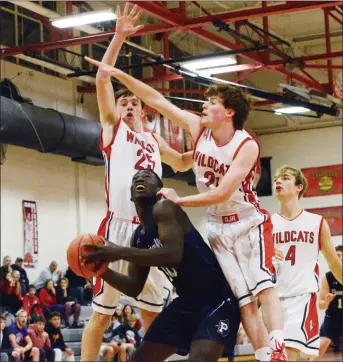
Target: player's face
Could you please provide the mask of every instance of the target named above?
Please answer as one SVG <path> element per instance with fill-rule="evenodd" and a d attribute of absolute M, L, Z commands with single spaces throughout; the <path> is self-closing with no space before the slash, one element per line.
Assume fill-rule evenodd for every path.
<path fill-rule="evenodd" d="M 337 255 L 341 262 L 343 261 L 342 254 L 342 252 L 340 251 L 336 251 Z"/>
<path fill-rule="evenodd" d="M 137 173 L 133 178 L 131 188 L 131 196 L 132 200 L 136 200 L 144 198 L 151 198 L 155 197 L 158 190 L 159 190 L 158 181 L 156 177 L 153 173 L 146 170 L 142 170 Z"/>
<path fill-rule="evenodd" d="M 273 187 L 274 193 L 279 200 L 286 199 L 294 198 L 298 198 L 298 195 L 302 188 L 302 185 L 295 185 L 296 180 L 294 176 L 289 174 L 282 174 L 284 175 L 280 175 L 274 179 Z"/>
<path fill-rule="evenodd" d="M 205 127 L 212 129 L 210 130 L 215 130 L 221 127 L 224 121 L 234 115 L 234 111 L 230 109 L 226 109 L 223 104 L 221 97 L 217 96 L 214 96 L 209 98 L 207 102 L 203 104 L 203 109 L 201 121 L 201 125 Z"/>
<path fill-rule="evenodd" d="M 141 102 L 136 96 L 132 95 L 133 96 L 124 96 L 120 97 L 117 101 L 116 108 L 116 113 L 117 119 L 122 119 L 128 126 L 132 126 L 134 123 L 141 122 L 142 114 L 142 107 Z"/>

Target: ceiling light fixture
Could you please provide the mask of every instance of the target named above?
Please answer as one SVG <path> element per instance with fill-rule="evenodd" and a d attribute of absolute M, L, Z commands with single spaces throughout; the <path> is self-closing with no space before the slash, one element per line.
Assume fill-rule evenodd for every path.
<path fill-rule="evenodd" d="M 225 72 L 223 68 L 231 65 L 237 64 L 235 57 L 228 55 L 222 56 L 205 58 L 207 57 L 205 56 L 201 59 L 191 61 L 181 62 L 180 65 L 185 68 L 189 70 L 197 72 L 202 75 L 202 72 L 206 72 L 206 74 L 219 74 L 217 73 L 212 73 L 217 69 L 222 68 L 220 72 Z"/>
<path fill-rule="evenodd" d="M 274 109 L 274 112 L 279 115 L 282 114 L 286 114 L 303 113 L 310 112 L 311 110 L 307 108 L 303 107 L 299 107 L 296 106 L 292 107 L 286 107 L 282 108 Z"/>
<path fill-rule="evenodd" d="M 53 26 L 60 28 L 76 27 L 77 26 L 89 24 L 106 21 L 112 20 L 116 19 L 116 15 L 111 9 L 107 9 L 109 10 L 95 11 L 89 12 L 72 15 L 55 19 L 50 19 Z"/>

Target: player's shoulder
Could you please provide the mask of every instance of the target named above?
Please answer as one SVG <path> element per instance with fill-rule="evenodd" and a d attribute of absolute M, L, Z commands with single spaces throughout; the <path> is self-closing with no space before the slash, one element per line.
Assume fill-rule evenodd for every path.
<path fill-rule="evenodd" d="M 322 216 L 306 210 L 303 210 L 302 213 L 303 220 L 304 219 L 319 222 L 319 223 L 322 222 L 323 218 Z"/>
<path fill-rule="evenodd" d="M 180 211 L 181 207 L 172 201 L 167 199 L 161 198 L 163 199 L 158 200 L 154 206 L 153 209 L 153 215 L 159 217 L 166 215 L 164 216 L 170 216 L 175 213 Z"/>

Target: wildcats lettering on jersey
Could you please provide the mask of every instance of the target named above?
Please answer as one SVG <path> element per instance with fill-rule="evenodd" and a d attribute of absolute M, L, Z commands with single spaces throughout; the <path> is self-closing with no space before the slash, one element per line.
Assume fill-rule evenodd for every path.
<path fill-rule="evenodd" d="M 274 243 L 278 244 L 280 243 L 299 242 L 303 242 L 312 244 L 314 241 L 314 232 L 308 231 L 301 231 L 291 230 L 293 231 L 289 231 L 279 232 L 273 233 L 273 239 Z"/>
<path fill-rule="evenodd" d="M 203 167 L 207 167 L 211 169 L 215 172 L 220 174 L 220 175 L 224 176 L 229 169 L 231 167 L 222 163 L 216 159 L 211 156 L 205 155 L 207 154 L 203 154 L 199 151 L 196 151 L 194 158 L 194 162 L 199 166 Z"/>
<path fill-rule="evenodd" d="M 145 145 L 144 140 L 139 140 L 134 134 L 134 133 L 128 130 L 127 133 L 127 142 L 135 144 L 139 144 L 142 148 L 144 150 L 150 153 L 154 153 L 155 151 L 154 145 L 150 144 Z"/>

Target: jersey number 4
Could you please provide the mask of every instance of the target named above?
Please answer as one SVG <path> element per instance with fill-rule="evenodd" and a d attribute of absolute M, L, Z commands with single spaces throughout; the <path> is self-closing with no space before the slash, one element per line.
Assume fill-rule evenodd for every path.
<path fill-rule="evenodd" d="M 287 261 L 291 261 L 291 265 L 292 267 L 295 263 L 296 251 L 295 245 L 291 245 L 286 255 L 285 260 Z"/>
<path fill-rule="evenodd" d="M 154 170 L 156 163 L 149 154 L 145 155 L 142 149 L 139 149 L 137 152 L 137 156 L 141 158 L 136 162 L 135 167 L 136 170 L 141 170 L 145 168 L 145 167 L 142 166 L 142 162 L 143 164 L 147 159 L 148 164 L 147 168 Z"/>

